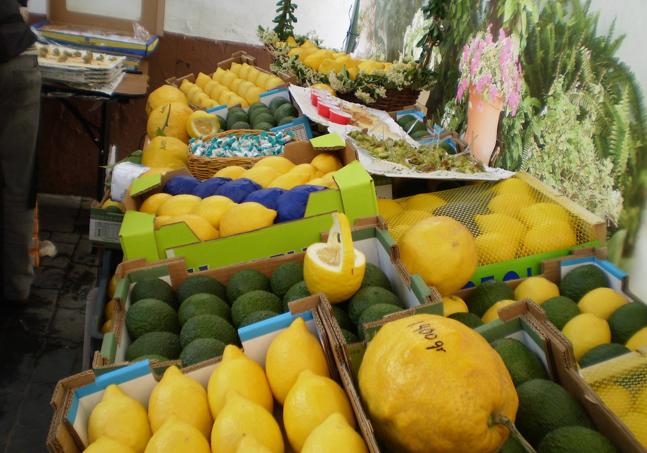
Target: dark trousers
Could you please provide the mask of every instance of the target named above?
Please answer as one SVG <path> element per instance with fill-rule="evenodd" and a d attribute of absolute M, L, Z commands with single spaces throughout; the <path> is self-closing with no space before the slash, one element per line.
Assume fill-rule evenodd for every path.
<path fill-rule="evenodd" d="M 33 186 L 32 182 L 39 123 L 41 79 L 36 56 L 17 56 L 6 63 L 0 63 L 0 196 L 2 228 L 1 232 L 0 251 L 2 271 L 2 297 L 7 300 L 23 300 L 28 298 L 33 277 L 33 269 L 29 253 L 32 238 L 34 207 Z"/>

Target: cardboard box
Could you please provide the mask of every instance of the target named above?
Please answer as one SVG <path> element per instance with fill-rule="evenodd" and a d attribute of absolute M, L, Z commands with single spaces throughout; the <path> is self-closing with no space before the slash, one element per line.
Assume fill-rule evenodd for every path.
<path fill-rule="evenodd" d="M 578 400 L 593 422 L 596 428 L 622 451 L 633 452 L 643 451 L 621 423 L 603 404 L 597 396 L 591 391 L 578 374 L 574 366 L 575 361 L 570 346 L 564 337 L 547 321 L 543 312 L 537 305 L 528 301 L 521 301 L 500 311 L 501 319 L 476 329 L 489 343 L 502 338 L 514 338 L 524 343 L 543 363 L 551 379 L 558 383 Z M 356 381 L 363 354 L 366 348 L 365 344 L 354 345 L 355 351 L 350 351 L 341 338 L 328 326 L 331 331 L 331 343 L 338 370 L 345 370 L 351 378 L 350 382 L 343 380 L 347 393 L 356 395 L 361 400 Z M 367 430 L 362 433 L 368 439 L 372 440 L 368 443 L 371 453 L 376 453 L 380 451 L 370 419 L 367 418 L 359 425 Z M 424 312 L 425 307 L 417 307 L 409 313 L 395 313 L 373 324 L 378 327 L 392 321 L 410 316 L 415 312 Z M 363 413 L 368 415 L 365 409 Z"/>
<path fill-rule="evenodd" d="M 47 441 L 48 450 L 55 452 L 72 453 L 81 452 L 87 444 L 87 421 L 92 410 L 101 399 L 105 388 L 111 384 L 116 384 L 127 394 L 147 406 L 149 397 L 159 378 L 159 372 L 155 372 L 148 360 L 126 366 L 100 375 L 96 372 L 88 371 L 63 379 L 56 384 L 51 402 L 54 412 Z M 296 317 L 303 317 L 310 331 L 318 337 L 327 359 L 331 377 L 339 382 L 339 374 L 336 368 L 324 320 L 320 311 L 321 304 L 328 303 L 322 298 L 314 296 L 291 304 L 292 313 L 287 313 L 271 320 L 271 324 L 265 325 L 263 330 L 253 332 L 241 343 L 245 354 L 263 366 L 267 349 L 274 337 L 289 326 Z M 182 370 L 186 374 L 206 387 L 210 376 L 219 365 L 220 357 Z M 361 404 L 349 394 L 353 411 L 361 411 Z M 360 412 L 355 412 L 355 417 L 360 420 L 367 418 Z"/>
<path fill-rule="evenodd" d="M 90 211 L 89 234 L 89 239 L 93 245 L 120 250 L 121 248 L 119 233 L 124 216 L 124 213 L 106 210 L 101 208 L 104 202 L 111 198 L 108 192 L 100 202 L 94 201 L 91 206 Z"/>
<path fill-rule="evenodd" d="M 153 53 L 159 44 L 159 35 L 163 35 L 165 4 L 164 0 L 141 0 L 140 18 L 134 21 L 130 20 L 84 13 L 73 11 L 68 5 L 66 0 L 49 0 L 48 5 L 47 20 L 39 23 L 34 26 L 44 37 L 58 44 L 88 48 L 98 52 L 105 52 L 129 55 L 139 57 L 146 57 Z M 148 31 L 150 36 L 146 38 L 134 35 L 133 22 L 137 23 Z"/>
<path fill-rule="evenodd" d="M 318 242 L 321 231 L 327 231 L 332 225 L 331 212 L 344 212 L 353 223 L 356 219 L 377 216 L 377 204 L 372 180 L 355 157 L 353 149 L 347 146 L 340 154 L 344 167 L 335 173 L 334 178 L 339 190 L 325 190 L 310 194 L 304 218 L 271 226 L 250 232 L 201 243 L 184 222 L 164 226 L 155 231 L 153 215 L 134 211 L 146 197 L 162 190 L 164 183 L 172 174 L 163 177 L 152 175 L 136 180 L 131 187 L 131 201 L 125 200 L 127 211 L 120 232 L 121 244 L 126 260 L 143 259 L 153 262 L 170 257 L 184 257 L 189 267 L 193 269 L 203 269 L 214 268 L 282 254 L 300 252 L 313 242 Z M 297 164 L 309 163 L 318 153 L 309 142 L 296 142 L 286 145 L 284 156 Z"/>
<path fill-rule="evenodd" d="M 270 277 L 272 273 L 278 266 L 290 262 L 303 262 L 304 253 L 297 253 L 252 262 L 198 272 L 188 272 L 185 260 L 180 258 L 170 259 L 149 266 L 144 260 L 123 262 L 116 271 L 119 283 L 114 297 L 121 308 L 115 318 L 112 332 L 105 334 L 100 353 L 95 354 L 94 368 L 98 369 L 124 361 L 130 341 L 125 325 L 124 313 L 130 308 L 129 291 L 134 282 L 152 278 L 161 278 L 166 281 L 175 289 L 188 277 L 194 275 L 205 275 L 213 278 L 226 285 L 230 278 L 239 271 L 246 269 L 254 269 Z M 388 277 L 397 296 L 409 307 L 440 302 L 440 295 L 433 289 L 429 289 L 418 275 L 409 275 L 400 263 L 398 249 L 378 219 L 370 218 L 361 221 L 359 226 L 353 230 L 354 247 L 363 252 L 368 262 L 380 267 Z M 275 318 L 271 319 L 239 329 L 239 336 L 243 340 L 257 329 L 264 329 L 263 325 Z M 327 313 L 332 316 L 331 308 Z"/>

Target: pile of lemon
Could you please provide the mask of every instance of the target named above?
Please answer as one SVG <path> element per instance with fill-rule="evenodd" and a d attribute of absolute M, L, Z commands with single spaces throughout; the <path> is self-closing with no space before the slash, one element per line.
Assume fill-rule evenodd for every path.
<path fill-rule="evenodd" d="M 172 195 L 165 193 L 157 193 L 145 198 L 138 211 L 156 215 L 155 228 L 184 221 L 201 242 L 251 231 L 272 225 L 277 217 L 277 211 L 268 208 L 259 203 L 253 202 L 236 203 L 227 197 L 216 195 L 204 198 L 189 194 Z M 332 175 L 343 166 L 335 155 L 328 153 L 320 153 L 308 164 L 296 165 L 283 156 L 270 156 L 262 159 L 249 169 L 238 166 L 227 166 L 212 176 L 233 179 L 249 179 L 264 188 L 279 188 L 287 190 L 305 184 L 333 188 L 337 188 Z"/>
<path fill-rule="evenodd" d="M 171 453 L 242 453 L 257 452 L 284 453 L 285 443 L 281 429 L 273 414 L 275 399 L 282 407 L 282 422 L 288 442 L 294 451 L 309 453 L 325 451 L 342 451 L 350 453 L 364 453 L 368 451 L 362 438 L 354 429 L 356 423 L 350 402 L 341 386 L 329 377 L 329 371 L 323 349 L 317 338 L 310 332 L 302 318 L 298 318 L 275 337 L 267 350 L 264 369 L 235 346 L 228 345 L 210 377 L 206 388 L 174 366 L 168 368 L 149 396 L 147 408 L 116 385 L 107 386 L 101 401 L 93 408 L 88 421 L 88 453 L 122 452 Z"/>

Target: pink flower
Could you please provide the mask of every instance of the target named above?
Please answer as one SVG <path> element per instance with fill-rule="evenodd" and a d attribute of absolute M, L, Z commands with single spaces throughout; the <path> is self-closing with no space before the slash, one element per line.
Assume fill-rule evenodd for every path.
<path fill-rule="evenodd" d="M 461 100 L 469 84 L 467 80 L 466 79 L 462 79 L 459 83 L 456 98 L 457 102 Z"/>
<path fill-rule="evenodd" d="M 493 84 L 489 86 L 489 91 L 488 95 L 490 99 L 494 99 L 497 97 L 498 93 L 498 92 L 495 86 Z"/>
<path fill-rule="evenodd" d="M 484 93 L 485 91 L 486 85 L 491 84 L 492 79 L 490 75 L 488 74 L 484 74 L 477 82 L 475 88 L 477 93 Z"/>

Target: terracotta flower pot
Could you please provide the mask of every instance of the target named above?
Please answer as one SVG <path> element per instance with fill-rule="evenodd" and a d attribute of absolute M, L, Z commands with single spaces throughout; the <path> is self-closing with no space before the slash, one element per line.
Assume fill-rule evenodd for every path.
<path fill-rule="evenodd" d="M 499 116 L 502 110 L 503 102 L 500 96 L 492 100 L 485 100 L 482 95 L 478 94 L 474 88 L 470 86 L 470 90 L 467 119 L 467 129 L 465 137 L 473 156 L 483 164 L 488 165 L 496 143 Z"/>

